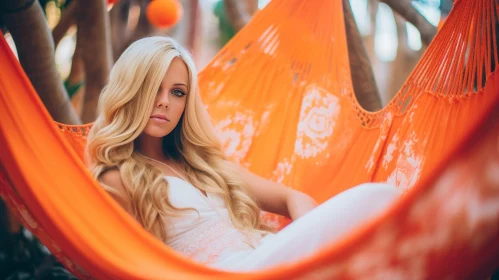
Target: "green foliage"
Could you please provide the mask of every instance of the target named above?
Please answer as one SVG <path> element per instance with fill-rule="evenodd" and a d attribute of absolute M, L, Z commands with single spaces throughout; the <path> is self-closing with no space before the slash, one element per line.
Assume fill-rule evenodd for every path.
<path fill-rule="evenodd" d="M 220 32 L 220 38 L 222 46 L 232 39 L 232 38 L 236 33 L 236 32 L 229 21 L 225 8 L 224 1 L 220 0 L 214 5 L 213 9 L 213 13 L 218 17 L 219 21 L 218 27 Z"/>
<path fill-rule="evenodd" d="M 64 85 L 65 87 L 67 92 L 70 99 L 79 91 L 84 84 L 84 81 L 74 84 L 70 84 L 68 80 L 66 80 L 64 81 Z"/>

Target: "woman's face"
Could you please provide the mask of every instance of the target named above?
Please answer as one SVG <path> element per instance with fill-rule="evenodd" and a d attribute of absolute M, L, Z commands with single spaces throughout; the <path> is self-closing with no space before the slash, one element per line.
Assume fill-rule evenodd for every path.
<path fill-rule="evenodd" d="M 154 107 L 149 120 L 143 132 L 144 133 L 150 136 L 157 137 L 163 137 L 172 132 L 177 125 L 185 109 L 187 97 L 189 77 L 188 70 L 184 62 L 179 58 L 174 58 L 171 63 L 164 77 L 158 90 L 154 105 Z"/>

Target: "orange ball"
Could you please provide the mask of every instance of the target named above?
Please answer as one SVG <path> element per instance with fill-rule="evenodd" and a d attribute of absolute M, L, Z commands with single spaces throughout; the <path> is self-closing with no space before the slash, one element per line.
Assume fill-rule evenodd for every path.
<path fill-rule="evenodd" d="M 161 28 L 165 28 L 173 26 L 178 23 L 183 14 L 183 9 L 180 3 L 176 0 L 154 0 L 149 3 L 146 11 L 146 15 L 150 23 L 155 26 Z"/>

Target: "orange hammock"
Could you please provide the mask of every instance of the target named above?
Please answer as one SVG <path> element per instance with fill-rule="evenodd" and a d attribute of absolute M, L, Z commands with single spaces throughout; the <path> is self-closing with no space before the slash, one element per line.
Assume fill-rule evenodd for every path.
<path fill-rule="evenodd" d="M 88 173 L 81 159 L 86 133 L 91 125 L 77 126 L 55 125 L 2 37 L 0 41 L 0 193 L 28 228 L 79 278 L 120 279 L 351 279 L 384 279 L 403 278 L 428 279 L 484 277 L 499 266 L 499 194 L 497 170 L 499 163 L 499 84 L 495 69 L 498 65 L 495 23 L 499 7 L 496 0 L 455 1 L 455 7 L 417 66 L 393 100 L 382 111 L 371 113 L 362 110 L 356 101 L 351 82 L 341 1 L 321 0 L 314 1 L 274 0 L 251 21 L 214 59 L 200 74 L 201 92 L 228 154 L 231 158 L 255 172 L 309 194 L 321 202 L 342 191 L 360 183 L 372 181 L 389 181 L 406 190 L 406 194 L 381 215 L 361 226 L 344 239 L 297 263 L 254 273 L 235 274 L 211 269 L 181 257 L 145 231 L 113 201 Z M 265 220 L 278 226 L 287 222 L 267 213 Z"/>

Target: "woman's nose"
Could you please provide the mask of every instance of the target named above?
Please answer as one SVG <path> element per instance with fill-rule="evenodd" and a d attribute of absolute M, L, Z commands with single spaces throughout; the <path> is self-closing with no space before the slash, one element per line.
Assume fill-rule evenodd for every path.
<path fill-rule="evenodd" d="M 169 104 L 168 92 L 167 91 L 163 91 L 158 95 L 157 102 L 157 107 L 163 107 L 168 108 Z"/>

